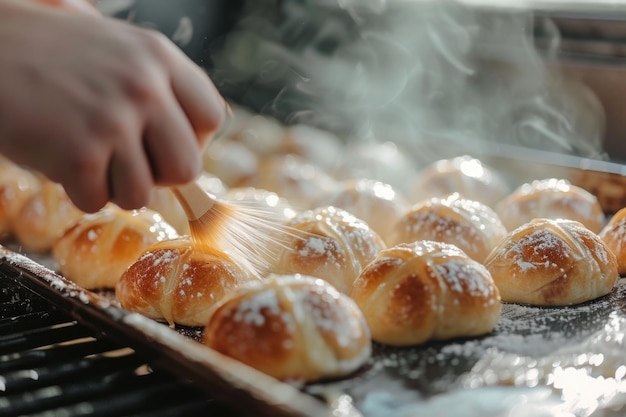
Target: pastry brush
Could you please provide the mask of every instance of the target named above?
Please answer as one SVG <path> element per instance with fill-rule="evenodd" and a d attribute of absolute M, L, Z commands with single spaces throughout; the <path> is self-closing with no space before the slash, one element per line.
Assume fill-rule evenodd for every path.
<path fill-rule="evenodd" d="M 281 239 L 294 234 L 285 224 L 280 205 L 273 207 L 266 206 L 261 202 L 255 200 L 230 202 L 221 200 L 204 189 L 197 181 L 182 186 L 174 187 L 173 191 L 184 210 L 189 221 L 190 233 L 196 250 L 209 250 L 219 248 L 225 252 L 232 258 L 233 262 L 249 273 L 258 278 L 262 278 L 283 244 Z"/>

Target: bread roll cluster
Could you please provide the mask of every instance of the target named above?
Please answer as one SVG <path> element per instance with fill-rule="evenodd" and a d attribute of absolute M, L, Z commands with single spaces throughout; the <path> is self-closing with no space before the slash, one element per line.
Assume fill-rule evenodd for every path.
<path fill-rule="evenodd" d="M 345 376 L 357 371 L 371 358 L 372 342 L 402 347 L 459 337 L 476 337 L 493 331 L 498 321 L 502 302 L 555 306 L 582 303 L 609 293 L 626 265 L 624 214 L 615 215 L 598 236 L 606 220 L 593 195 L 558 178 L 515 185 L 477 158 L 466 155 L 436 161 L 421 168 L 405 150 L 390 142 L 362 140 L 347 144 L 332 134 L 304 125 L 285 126 L 278 121 L 235 107 L 234 118 L 221 137 L 211 143 L 203 154 L 205 171 L 200 179 L 207 191 L 235 205 L 250 202 L 278 212 L 276 219 L 290 229 L 277 228 L 279 251 L 267 267 L 268 274 L 260 278 L 250 276 L 231 252 L 194 246 L 185 214 L 169 189 L 156 189 L 149 207 L 129 212 L 110 204 L 97 213 L 83 214 L 74 209 L 61 187 L 4 160 L 0 160 L 0 234 L 19 243 L 28 251 L 50 251 L 62 274 L 88 289 L 114 288 L 119 303 L 127 309 L 171 325 L 203 328 L 202 343 L 275 377 L 287 380 L 307 381 Z"/>

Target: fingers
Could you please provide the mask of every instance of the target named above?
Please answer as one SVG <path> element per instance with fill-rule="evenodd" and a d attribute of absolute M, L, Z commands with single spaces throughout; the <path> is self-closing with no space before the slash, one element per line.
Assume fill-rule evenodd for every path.
<path fill-rule="evenodd" d="M 154 185 L 151 166 L 139 141 L 132 140 L 128 145 L 123 148 L 118 148 L 112 156 L 110 161 L 108 170 L 107 193 L 110 200 L 119 206 L 124 209 L 136 209 L 145 206 L 149 200 L 150 193 Z"/>
<path fill-rule="evenodd" d="M 201 148 L 205 146 L 212 136 L 218 131 L 225 121 L 228 106 L 206 73 L 192 61 L 177 50 L 176 54 L 182 55 L 173 66 L 171 82 L 173 91 L 181 107 L 191 124 Z"/>
<path fill-rule="evenodd" d="M 190 182 L 199 175 L 202 165 L 200 151 L 194 131 L 186 115 L 171 92 L 170 92 L 153 114 L 144 136 L 144 146 L 150 162 L 154 182 L 159 185 L 172 185 Z"/>

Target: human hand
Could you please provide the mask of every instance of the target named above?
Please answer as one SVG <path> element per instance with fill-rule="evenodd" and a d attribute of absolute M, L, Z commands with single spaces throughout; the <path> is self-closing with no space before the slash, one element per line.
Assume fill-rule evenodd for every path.
<path fill-rule="evenodd" d="M 54 7 L 60 8 L 65 10 L 72 11 L 89 14 L 96 16 L 100 14 L 98 10 L 87 0 L 30 0 L 38 3 L 48 5 Z"/>
<path fill-rule="evenodd" d="M 0 0 L 0 152 L 15 162 L 37 170 L 52 180 L 61 183 L 76 205 L 87 213 L 95 211 L 111 200 L 123 208 L 137 208 L 147 204 L 152 186 L 181 184 L 192 180 L 201 172 L 201 148 L 219 128 L 225 116 L 224 102 L 207 75 L 162 34 L 114 19 L 86 14 L 68 13 L 57 9 L 19 0 Z"/>

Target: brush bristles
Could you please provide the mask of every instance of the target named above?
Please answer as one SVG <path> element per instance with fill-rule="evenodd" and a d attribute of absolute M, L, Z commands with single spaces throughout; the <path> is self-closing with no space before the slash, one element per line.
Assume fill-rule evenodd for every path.
<path fill-rule="evenodd" d="M 281 215 L 279 207 L 273 208 L 262 205 L 255 201 L 242 201 L 232 202 L 216 201 L 213 207 L 197 220 L 190 221 L 190 231 L 194 243 L 199 250 L 214 248 L 219 248 L 228 254 L 236 265 L 257 278 L 262 278 L 280 249 L 285 246 L 285 239 L 289 236 L 294 236 L 294 232 L 284 225 L 284 219 Z"/>

